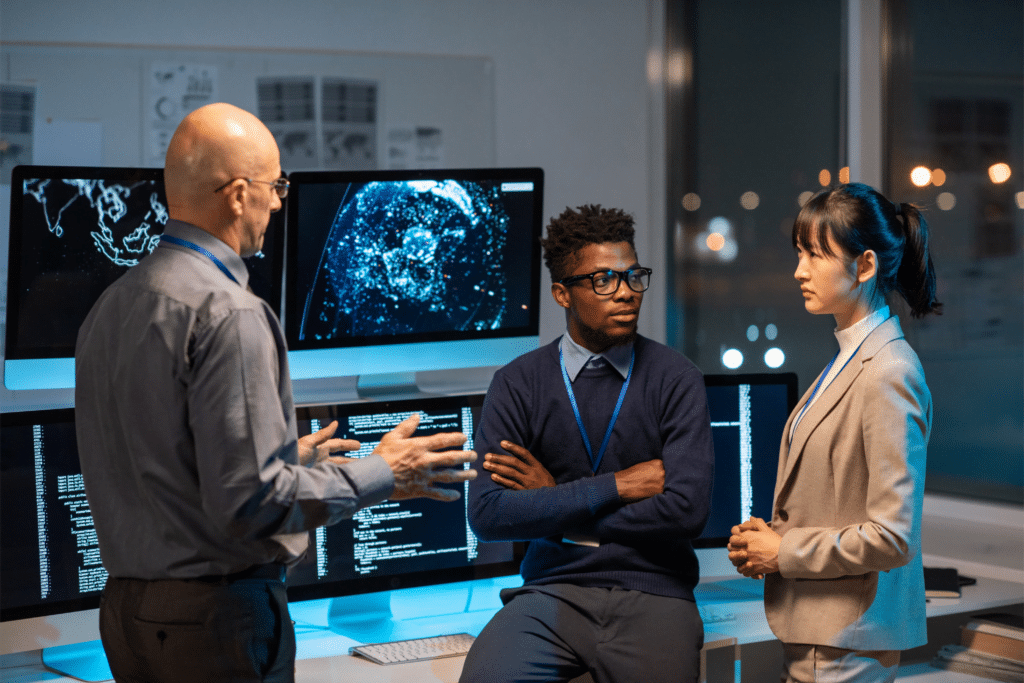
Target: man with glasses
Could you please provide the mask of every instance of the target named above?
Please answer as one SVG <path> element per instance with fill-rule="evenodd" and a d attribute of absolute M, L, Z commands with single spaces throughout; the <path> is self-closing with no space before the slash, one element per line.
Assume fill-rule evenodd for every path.
<path fill-rule="evenodd" d="M 519 358 L 497 372 L 488 391 L 474 445 L 485 457 L 480 475 L 470 484 L 470 524 L 482 541 L 514 540 L 529 541 L 521 569 L 524 586 L 501 592 L 504 605 L 475 641 L 459 679 L 463 682 L 568 681 L 589 672 L 596 683 L 631 681 L 697 681 L 704 629 L 692 594 L 700 573 L 690 540 L 702 532 L 709 510 L 714 457 L 703 377 L 684 356 L 637 333 L 638 316 L 651 273 L 636 260 L 633 219 L 622 211 L 587 204 L 553 219 L 542 242 L 556 303 L 565 309 L 568 331 L 557 340 Z"/>
<path fill-rule="evenodd" d="M 247 270 L 241 258 L 260 250 L 272 211 L 279 210 L 288 188 L 273 135 L 253 114 L 220 102 L 197 109 L 184 119 L 168 146 L 164 177 L 170 218 L 157 248 L 104 292 L 81 327 L 76 348 L 76 428 L 83 477 L 104 566 L 109 573 L 100 608 L 100 632 L 111 670 L 117 682 L 293 681 L 296 643 L 284 586 L 285 568 L 306 553 L 310 530 L 349 518 L 359 509 L 385 500 L 424 497 L 453 501 L 459 492 L 435 486 L 472 479 L 476 472 L 460 467 L 476 458 L 471 451 L 436 452 L 465 443 L 460 432 L 412 438 L 419 418 L 411 417 L 385 436 L 370 456 L 355 460 L 329 456 L 331 452 L 359 449 L 359 442 L 331 438 L 338 424 L 298 440 L 286 348 L 280 324 L 268 304 L 247 290 Z"/>

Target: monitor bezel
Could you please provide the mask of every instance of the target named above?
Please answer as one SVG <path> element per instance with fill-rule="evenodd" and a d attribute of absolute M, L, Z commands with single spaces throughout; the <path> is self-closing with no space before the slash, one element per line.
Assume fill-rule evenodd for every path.
<path fill-rule="evenodd" d="M 799 397 L 798 390 L 798 378 L 795 372 L 780 372 L 776 373 L 768 373 L 704 374 L 705 387 L 736 386 L 743 384 L 758 385 L 785 385 L 787 396 L 787 415 L 791 414 L 797 403 Z M 729 536 L 719 537 L 699 537 L 691 540 L 694 549 L 719 548 L 725 548 L 728 544 Z M 780 432 L 779 439 L 783 438 Z"/>
<path fill-rule="evenodd" d="M 370 347 L 457 341 L 472 341 L 490 339 L 509 339 L 538 336 L 540 324 L 540 300 L 541 264 L 540 241 L 543 223 L 544 171 L 538 167 L 508 167 L 503 168 L 476 168 L 342 171 L 298 171 L 289 175 L 290 187 L 286 210 L 288 227 L 287 248 L 290 267 L 296 262 L 299 248 L 299 208 L 304 186 L 312 185 L 431 180 L 481 181 L 528 181 L 534 184 L 534 202 L 530 230 L 530 282 L 534 285 L 530 294 L 528 323 L 523 326 L 486 330 L 436 331 L 354 337 L 338 337 L 328 340 L 299 339 L 302 311 L 297 303 L 304 299 L 304 292 L 299 292 L 297 267 L 286 268 L 283 296 L 283 319 L 287 344 L 291 352 L 322 351 Z"/>

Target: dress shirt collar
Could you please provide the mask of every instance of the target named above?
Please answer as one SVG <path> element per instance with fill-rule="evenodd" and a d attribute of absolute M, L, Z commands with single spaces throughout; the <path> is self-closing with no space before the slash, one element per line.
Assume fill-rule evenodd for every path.
<path fill-rule="evenodd" d="M 241 287 L 246 288 L 248 284 L 249 274 L 244 261 L 234 250 L 225 243 L 208 232 L 194 225 L 173 219 L 169 219 L 163 232 L 173 237 L 185 240 L 204 248 L 214 254 L 228 269 Z M 161 246 L 176 249 L 189 249 L 164 242 L 162 241 Z"/>
<path fill-rule="evenodd" d="M 835 330 L 834 333 L 840 346 L 840 355 L 845 356 L 852 353 L 870 334 L 873 330 L 890 317 L 889 307 L 885 304 L 882 308 L 878 309 L 856 323 L 843 330 Z"/>
<path fill-rule="evenodd" d="M 633 346 L 632 342 L 625 344 L 611 347 L 600 354 L 595 354 L 575 342 L 567 331 L 563 335 L 560 342 L 560 348 L 567 373 L 573 382 L 579 373 L 591 358 L 602 358 L 606 361 L 624 378 L 628 374 Z"/>

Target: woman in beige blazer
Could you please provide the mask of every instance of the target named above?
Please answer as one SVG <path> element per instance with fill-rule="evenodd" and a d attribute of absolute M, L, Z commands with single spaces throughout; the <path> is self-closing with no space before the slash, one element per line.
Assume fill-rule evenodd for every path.
<path fill-rule="evenodd" d="M 885 297 L 894 291 L 906 300 L 914 317 L 939 312 L 926 223 L 917 209 L 909 204 L 894 205 L 867 185 L 849 184 L 820 192 L 804 205 L 794 224 L 793 241 L 799 259 L 795 275 L 809 313 L 834 315 L 840 350 L 797 405 L 782 437 L 771 527 L 757 518 L 733 528 L 729 557 L 744 576 L 765 577 L 765 611 L 772 630 L 784 645 L 783 681 L 893 681 L 901 650 L 925 644 L 925 602 L 920 542 L 926 451 L 932 416 L 931 397 L 917 356 L 904 337 L 897 316 L 890 316 Z"/>

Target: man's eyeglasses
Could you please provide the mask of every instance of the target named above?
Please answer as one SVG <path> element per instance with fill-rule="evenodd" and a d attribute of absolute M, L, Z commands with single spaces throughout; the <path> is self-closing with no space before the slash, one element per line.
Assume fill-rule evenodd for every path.
<path fill-rule="evenodd" d="M 636 292 L 645 292 L 649 286 L 650 276 L 652 272 L 651 268 L 641 267 L 624 271 L 604 270 L 586 274 L 576 275 L 564 278 L 558 281 L 560 284 L 567 285 L 584 280 L 589 279 L 596 294 L 603 295 L 612 294 L 618 290 L 621 281 L 625 281 L 630 289 Z"/>
<path fill-rule="evenodd" d="M 289 180 L 283 176 L 274 181 L 264 181 L 255 179 L 240 177 L 242 178 L 234 178 L 230 180 L 223 185 L 214 190 L 214 193 L 219 192 L 237 180 L 243 180 L 249 183 L 258 183 L 271 185 L 281 200 L 287 197 L 290 185 Z"/>

